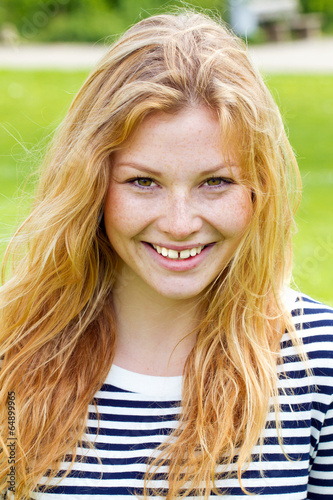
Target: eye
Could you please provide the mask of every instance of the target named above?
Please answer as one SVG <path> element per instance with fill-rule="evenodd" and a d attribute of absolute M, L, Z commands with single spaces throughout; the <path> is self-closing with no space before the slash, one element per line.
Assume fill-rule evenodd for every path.
<path fill-rule="evenodd" d="M 155 182 L 154 181 L 152 178 L 146 177 L 136 177 L 136 178 L 129 180 L 128 183 L 132 184 L 137 187 L 142 188 L 147 188 L 154 187 L 151 185 Z"/>
<path fill-rule="evenodd" d="M 233 182 L 229 179 L 227 179 L 220 177 L 212 177 L 208 179 L 207 179 L 204 184 L 206 184 L 210 187 L 222 187 L 226 185 L 230 184 Z"/>

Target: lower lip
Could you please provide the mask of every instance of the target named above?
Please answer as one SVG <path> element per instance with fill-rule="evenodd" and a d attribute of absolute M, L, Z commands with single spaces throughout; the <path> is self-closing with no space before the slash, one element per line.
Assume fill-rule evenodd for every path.
<path fill-rule="evenodd" d="M 157 262 L 165 268 L 169 270 L 176 271 L 187 271 L 192 269 L 199 265 L 205 258 L 211 250 L 213 248 L 214 244 L 208 246 L 203 249 L 200 254 L 186 259 L 181 260 L 171 259 L 163 256 L 156 251 L 146 242 L 142 242 L 145 247 L 155 260 Z"/>

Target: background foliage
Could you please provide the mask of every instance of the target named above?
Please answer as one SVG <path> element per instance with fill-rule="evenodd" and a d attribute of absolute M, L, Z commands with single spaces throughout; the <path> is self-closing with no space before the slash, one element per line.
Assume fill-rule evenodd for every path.
<path fill-rule="evenodd" d="M 309 13 L 318 12 L 322 14 L 323 30 L 333 32 L 333 0 L 300 0 L 301 7 L 304 13 Z"/>
<path fill-rule="evenodd" d="M 333 12 L 333 4 L 331 0 L 299 0 L 304 11 L 305 12 L 322 12 L 325 14 L 332 14 Z"/>
<path fill-rule="evenodd" d="M 82 41 L 89 42 L 102 41 L 106 36 L 115 34 L 123 31 L 130 25 L 142 18 L 155 13 L 185 4 L 180 0 L 171 1 L 151 0 L 108 0 L 40 0 L 2 0 L 0 11 L 0 25 L 10 23 L 15 26 L 22 38 L 29 41 Z M 217 9 L 224 15 L 226 8 L 227 0 L 192 0 L 191 5 L 205 9 Z"/>

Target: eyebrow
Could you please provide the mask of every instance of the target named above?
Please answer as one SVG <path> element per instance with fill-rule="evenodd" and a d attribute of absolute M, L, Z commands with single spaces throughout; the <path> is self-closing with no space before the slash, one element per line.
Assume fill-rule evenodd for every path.
<path fill-rule="evenodd" d="M 124 166 L 125 166 L 136 169 L 154 176 L 158 176 L 161 173 L 144 165 L 138 164 L 140 163 L 130 162 L 121 162 L 119 163 L 115 163 L 115 166 L 119 167 Z M 222 163 L 208 169 L 200 172 L 200 175 L 204 175 L 202 176 L 213 174 L 222 169 L 232 168 L 238 166 L 235 164 L 227 165 L 223 163 Z"/>

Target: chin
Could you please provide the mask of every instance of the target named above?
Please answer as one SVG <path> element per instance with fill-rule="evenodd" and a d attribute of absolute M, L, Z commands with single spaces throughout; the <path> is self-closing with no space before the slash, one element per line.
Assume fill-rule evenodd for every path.
<path fill-rule="evenodd" d="M 167 288 L 162 288 L 160 287 L 155 289 L 160 295 L 166 298 L 173 300 L 188 300 L 198 298 L 203 294 L 205 289 L 201 287 L 197 289 L 185 287 L 183 288 L 179 287 Z"/>

